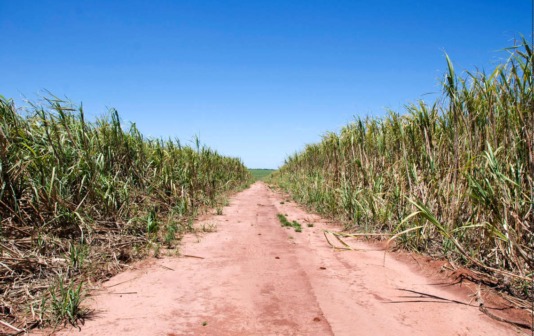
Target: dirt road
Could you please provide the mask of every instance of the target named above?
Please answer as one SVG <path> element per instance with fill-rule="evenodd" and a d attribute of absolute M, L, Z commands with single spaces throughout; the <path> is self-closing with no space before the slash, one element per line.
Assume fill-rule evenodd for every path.
<path fill-rule="evenodd" d="M 216 232 L 186 238 L 181 253 L 188 256 L 155 259 L 139 264 L 132 270 L 119 274 L 104 285 L 105 289 L 97 292 L 87 301 L 97 313 L 82 327 L 81 333 L 74 329 L 66 330 L 62 334 L 89 335 L 377 335 L 517 335 L 518 331 L 483 315 L 476 307 L 433 298 L 424 297 L 411 291 L 426 293 L 440 297 L 467 303 L 472 299 L 462 290 L 424 277 L 413 266 L 389 256 L 383 265 L 384 252 L 362 242 L 352 242 L 358 251 L 335 251 L 327 243 L 323 235 L 323 228 L 333 229 L 317 216 L 308 214 L 292 203 L 286 202 L 262 183 L 257 184 L 235 196 L 220 216 L 213 216 L 197 224 L 209 228 L 216 228 Z M 302 233 L 280 226 L 276 213 L 287 214 L 288 219 L 297 220 L 304 225 Z"/>

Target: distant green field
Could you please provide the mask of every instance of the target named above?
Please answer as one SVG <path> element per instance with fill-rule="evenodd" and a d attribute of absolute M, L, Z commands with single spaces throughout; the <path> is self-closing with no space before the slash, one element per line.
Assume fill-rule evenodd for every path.
<path fill-rule="evenodd" d="M 249 169 L 249 170 L 254 178 L 256 180 L 254 181 L 262 180 L 270 174 L 276 170 L 273 169 Z"/>

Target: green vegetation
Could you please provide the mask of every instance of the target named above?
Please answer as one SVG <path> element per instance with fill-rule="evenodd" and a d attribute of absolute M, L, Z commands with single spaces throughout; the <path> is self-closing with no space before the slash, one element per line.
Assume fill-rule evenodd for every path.
<path fill-rule="evenodd" d="M 250 172 L 254 180 L 254 181 L 258 181 L 265 180 L 269 175 L 275 171 L 274 169 L 249 169 Z"/>
<path fill-rule="evenodd" d="M 288 221 L 286 217 L 282 214 L 277 214 L 277 216 L 280 222 L 282 227 L 290 227 L 294 228 L 295 232 L 302 232 L 302 228 L 301 224 L 296 221 L 291 221 L 293 222 Z"/>
<path fill-rule="evenodd" d="M 79 319 L 83 322 L 83 320 L 88 313 L 88 311 L 80 306 L 83 299 L 82 287 L 83 283 L 81 282 L 77 285 L 72 284 L 64 286 L 63 279 L 59 278 L 57 286 L 50 290 L 51 302 L 51 307 L 54 319 L 56 324 L 63 323 L 70 323 L 77 327 Z"/>
<path fill-rule="evenodd" d="M 120 270 L 123 264 L 146 255 L 152 250 L 158 256 L 161 243 L 171 249 L 179 237 L 192 229 L 192 218 L 209 207 L 219 207 L 226 202 L 225 193 L 243 189 L 252 178 L 240 159 L 224 157 L 196 141 L 195 147 L 183 146 L 179 141 L 144 138 L 133 124 L 127 130 L 121 124 L 118 113 L 112 109 L 110 115 L 92 122 L 87 121 L 82 108 L 54 97 L 46 98 L 43 104 L 34 104 L 23 112 L 17 110 L 12 101 L 0 96 L 0 263 L 0 288 L 2 295 L 0 308 L 12 323 L 23 328 L 29 325 L 66 321 L 75 324 L 81 313 L 79 306 L 83 298 L 82 282 L 107 278 Z M 59 276 L 60 280 L 54 290 L 47 290 Z M 24 320 L 24 315 L 32 312 L 29 319 Z"/>
<path fill-rule="evenodd" d="M 533 71 L 532 47 L 524 40 L 521 46 L 508 49 L 511 57 L 489 74 L 481 71 L 467 72 L 465 78 L 458 77 L 447 56 L 448 68 L 443 85 L 444 96 L 430 106 L 421 101 L 407 107 L 403 115 L 392 112 L 386 117 L 359 119 L 343 128 L 339 134 L 330 133 L 324 136 L 321 143 L 308 145 L 304 151 L 288 158 L 284 166 L 269 179 L 293 195 L 294 199 L 315 209 L 320 213 L 341 219 L 346 223 L 346 229 L 368 232 L 398 234 L 396 242 L 403 247 L 450 259 L 486 273 L 504 288 L 520 297 L 533 299 L 531 284 L 534 268 L 534 102 L 532 89 Z"/>

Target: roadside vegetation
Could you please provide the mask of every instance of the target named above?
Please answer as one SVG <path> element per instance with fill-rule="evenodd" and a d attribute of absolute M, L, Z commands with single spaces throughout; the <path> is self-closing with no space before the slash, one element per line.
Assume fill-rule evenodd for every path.
<path fill-rule="evenodd" d="M 82 309 L 83 292 L 94 283 L 118 272 L 129 262 L 149 254 L 158 255 L 161 248 L 172 249 L 183 234 L 193 230 L 192 219 L 204 209 L 222 207 L 226 201 L 225 194 L 245 187 L 251 180 L 250 174 L 239 159 L 224 157 L 197 142 L 192 146 L 184 146 L 178 140 L 146 139 L 133 124 L 127 128 L 122 125 L 117 111 L 111 110 L 108 116 L 92 122 L 87 121 L 82 108 L 55 97 L 49 97 L 25 110 L 17 109 L 12 101 L 0 96 L 0 319 L 9 332 L 45 325 L 69 322 L 76 325 L 87 312 Z"/>
<path fill-rule="evenodd" d="M 358 119 L 347 125 L 338 133 L 326 134 L 320 143 L 307 145 L 304 151 L 287 158 L 283 167 L 271 176 L 270 180 L 289 192 L 295 200 L 314 209 L 319 213 L 339 219 L 345 223 L 345 230 L 395 235 L 397 246 L 449 259 L 454 264 L 467 266 L 479 274 L 483 274 L 487 282 L 520 298 L 533 300 L 532 284 L 534 265 L 534 111 L 532 46 L 524 40 L 520 46 L 507 49 L 510 57 L 491 72 L 477 71 L 458 75 L 448 57 L 442 97 L 432 104 L 418 102 L 406 107 L 402 114 L 391 112 L 386 117 Z"/>
<path fill-rule="evenodd" d="M 260 181 L 264 180 L 271 174 L 276 170 L 270 169 L 249 169 L 250 172 L 255 182 L 256 181 Z"/>

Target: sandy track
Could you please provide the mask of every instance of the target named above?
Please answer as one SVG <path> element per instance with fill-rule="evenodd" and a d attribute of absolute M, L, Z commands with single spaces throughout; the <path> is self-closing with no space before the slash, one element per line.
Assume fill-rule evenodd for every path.
<path fill-rule="evenodd" d="M 413 290 L 467 303 L 472 299 L 454 287 L 442 285 L 421 275 L 407 264 L 389 257 L 383 266 L 383 253 L 372 246 L 359 242 L 351 242 L 359 251 L 336 252 L 325 242 L 322 229 L 328 228 L 318 216 L 306 213 L 292 203 L 280 203 L 284 200 L 260 182 L 232 198 L 230 206 L 225 208 L 223 216 L 213 216 L 198 225 L 217 225 L 217 231 L 200 237 L 186 237 L 182 253 L 190 257 L 168 257 L 139 264 L 132 270 L 119 274 L 104 284 L 104 290 L 95 292 L 88 302 L 96 312 L 79 333 L 76 329 L 65 330 L 62 334 L 91 335 L 355 335 L 517 335 L 518 331 L 483 315 L 476 307 L 434 299 L 430 300 L 400 289 Z M 303 233 L 281 227 L 276 216 L 280 212 L 303 224 Z M 315 226 L 306 227 L 312 221 Z"/>

